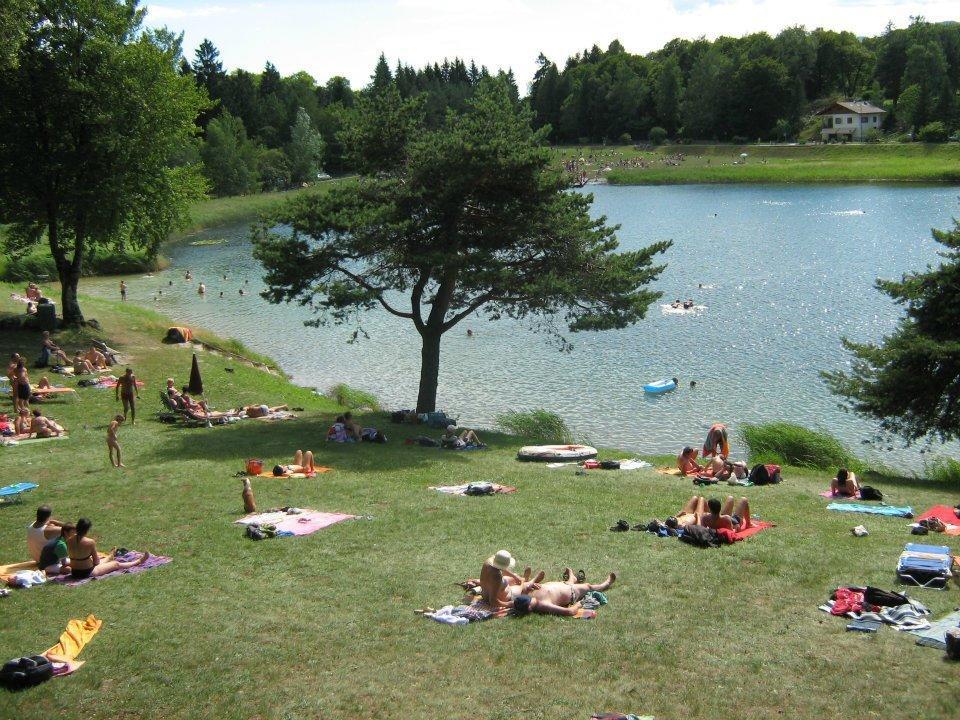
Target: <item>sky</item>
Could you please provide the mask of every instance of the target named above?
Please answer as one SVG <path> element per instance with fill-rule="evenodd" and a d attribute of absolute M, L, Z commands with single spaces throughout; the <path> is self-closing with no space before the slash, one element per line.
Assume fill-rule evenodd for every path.
<path fill-rule="evenodd" d="M 381 51 L 393 67 L 398 59 L 415 67 L 458 56 L 494 70 L 512 68 L 523 93 L 535 70 L 535 61 L 540 52 L 561 66 L 568 56 L 596 44 L 605 49 L 613 39 L 619 39 L 629 52 L 643 54 L 657 49 L 671 39 L 744 35 L 758 30 L 774 34 L 786 27 L 797 25 L 852 31 L 860 35 L 879 35 L 889 22 L 904 28 L 913 16 L 921 15 L 929 21 L 960 20 L 960 0 L 597 0 L 314 0 L 212 0 L 162 0 L 155 4 L 142 0 L 148 9 L 147 24 L 185 32 L 184 51 L 189 59 L 204 37 L 216 44 L 226 69 L 261 70 L 268 59 L 286 76 L 305 69 L 320 83 L 337 74 L 347 77 L 355 89 L 366 85 Z"/>

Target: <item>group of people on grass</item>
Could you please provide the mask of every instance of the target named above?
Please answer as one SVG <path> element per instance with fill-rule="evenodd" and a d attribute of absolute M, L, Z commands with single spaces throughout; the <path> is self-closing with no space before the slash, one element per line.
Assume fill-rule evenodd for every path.
<path fill-rule="evenodd" d="M 581 602 L 587 593 L 593 591 L 604 592 L 616 581 L 616 574 L 611 572 L 603 583 L 587 583 L 582 575 L 578 576 L 569 568 L 564 569 L 562 581 L 544 581 L 545 574 L 542 570 L 534 576 L 530 567 L 526 567 L 522 576 L 512 571 L 517 562 L 507 550 L 500 550 L 483 563 L 479 578 L 467 580 L 463 585 L 466 589 L 477 589 L 483 602 L 493 610 L 511 609 L 517 614 L 535 613 L 568 616 L 576 616 L 581 610 Z"/>
<path fill-rule="evenodd" d="M 193 399 L 187 386 L 178 391 L 174 378 L 167 378 L 165 392 L 169 406 L 182 412 L 190 418 L 200 420 L 214 420 L 226 418 L 257 418 L 266 416 L 289 409 L 287 405 L 271 406 L 261 404 L 242 406 L 225 411 L 218 411 L 212 410 L 206 401 Z"/>
<path fill-rule="evenodd" d="M 27 527 L 27 543 L 30 557 L 48 578 L 66 574 L 75 580 L 101 576 L 120 569 L 126 569 L 146 562 L 150 557 L 149 553 L 145 553 L 135 561 L 118 561 L 115 550 L 104 556 L 98 552 L 94 538 L 87 536 L 92 525 L 90 519 L 80 518 L 76 524 L 66 523 L 52 518 L 52 508 L 43 504 L 37 509 L 36 520 Z"/>

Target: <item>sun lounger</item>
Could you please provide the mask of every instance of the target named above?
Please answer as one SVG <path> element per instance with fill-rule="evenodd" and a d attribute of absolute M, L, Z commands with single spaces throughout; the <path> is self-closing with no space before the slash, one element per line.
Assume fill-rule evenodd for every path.
<path fill-rule="evenodd" d="M 902 582 L 920 587 L 938 589 L 946 589 L 948 580 L 952 577 L 951 567 L 952 558 L 948 547 L 908 543 L 900 556 L 897 567 L 897 577 Z"/>
<path fill-rule="evenodd" d="M 22 482 L 0 488 L 0 503 L 15 503 L 22 502 L 22 493 L 32 490 L 38 487 L 38 483 Z"/>

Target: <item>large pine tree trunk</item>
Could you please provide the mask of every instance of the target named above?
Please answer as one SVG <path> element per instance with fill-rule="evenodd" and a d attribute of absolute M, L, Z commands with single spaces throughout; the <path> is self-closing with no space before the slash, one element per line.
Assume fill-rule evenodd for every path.
<path fill-rule="evenodd" d="M 440 344 L 442 333 L 436 332 L 424 332 L 422 336 L 421 365 L 421 375 L 416 409 L 418 413 L 434 412 L 436 408 L 436 403 L 440 358 Z"/>

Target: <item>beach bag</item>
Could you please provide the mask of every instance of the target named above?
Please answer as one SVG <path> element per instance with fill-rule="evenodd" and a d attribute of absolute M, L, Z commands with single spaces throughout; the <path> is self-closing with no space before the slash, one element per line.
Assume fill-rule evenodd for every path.
<path fill-rule="evenodd" d="M 246 470 L 249 475 L 260 475 L 263 470 L 263 461 L 259 459 L 248 459 L 246 463 Z"/>
<path fill-rule="evenodd" d="M 594 459 L 584 461 L 583 466 L 586 469 L 600 469 L 600 462 Z"/>
<path fill-rule="evenodd" d="M 684 528 L 682 534 L 678 537 L 681 541 L 699 548 L 715 548 L 720 546 L 719 539 L 715 531 L 709 528 L 697 525 L 691 525 Z"/>
<path fill-rule="evenodd" d="M 620 460 L 604 460 L 600 462 L 600 468 L 609 470 L 610 469 L 620 469 Z"/>
<path fill-rule="evenodd" d="M 781 482 L 780 470 L 780 466 L 772 464 L 757 464 L 750 470 L 749 481 L 756 485 L 760 485 L 775 484 Z"/>
<path fill-rule="evenodd" d="M 465 494 L 469 496 L 491 495 L 494 491 L 492 483 L 486 482 L 478 482 L 476 483 L 470 483 L 465 490 Z"/>
<path fill-rule="evenodd" d="M 391 412 L 391 422 L 395 424 L 401 424 L 404 422 L 406 414 L 412 411 L 409 410 L 399 410 Z"/>
<path fill-rule="evenodd" d="M 903 594 L 879 589 L 868 585 L 864 590 L 864 601 L 869 604 L 884 607 L 896 607 L 906 604 L 910 604 L 909 598 Z"/>
<path fill-rule="evenodd" d="M 950 628 L 945 633 L 946 657 L 952 660 L 960 660 L 960 628 Z"/>
<path fill-rule="evenodd" d="M 0 684 L 12 690 L 18 690 L 37 685 L 53 677 L 53 664 L 43 656 L 36 656 L 16 658 L 6 662 L 0 670 Z"/>
<path fill-rule="evenodd" d="M 877 489 L 870 486 L 862 486 L 860 489 L 860 499 L 865 500 L 875 500 L 879 501 L 883 499 L 883 493 Z"/>
<path fill-rule="evenodd" d="M 383 444 L 387 442 L 387 437 L 380 431 L 374 428 L 365 428 L 361 430 L 360 440 L 366 442 L 371 442 Z"/>

